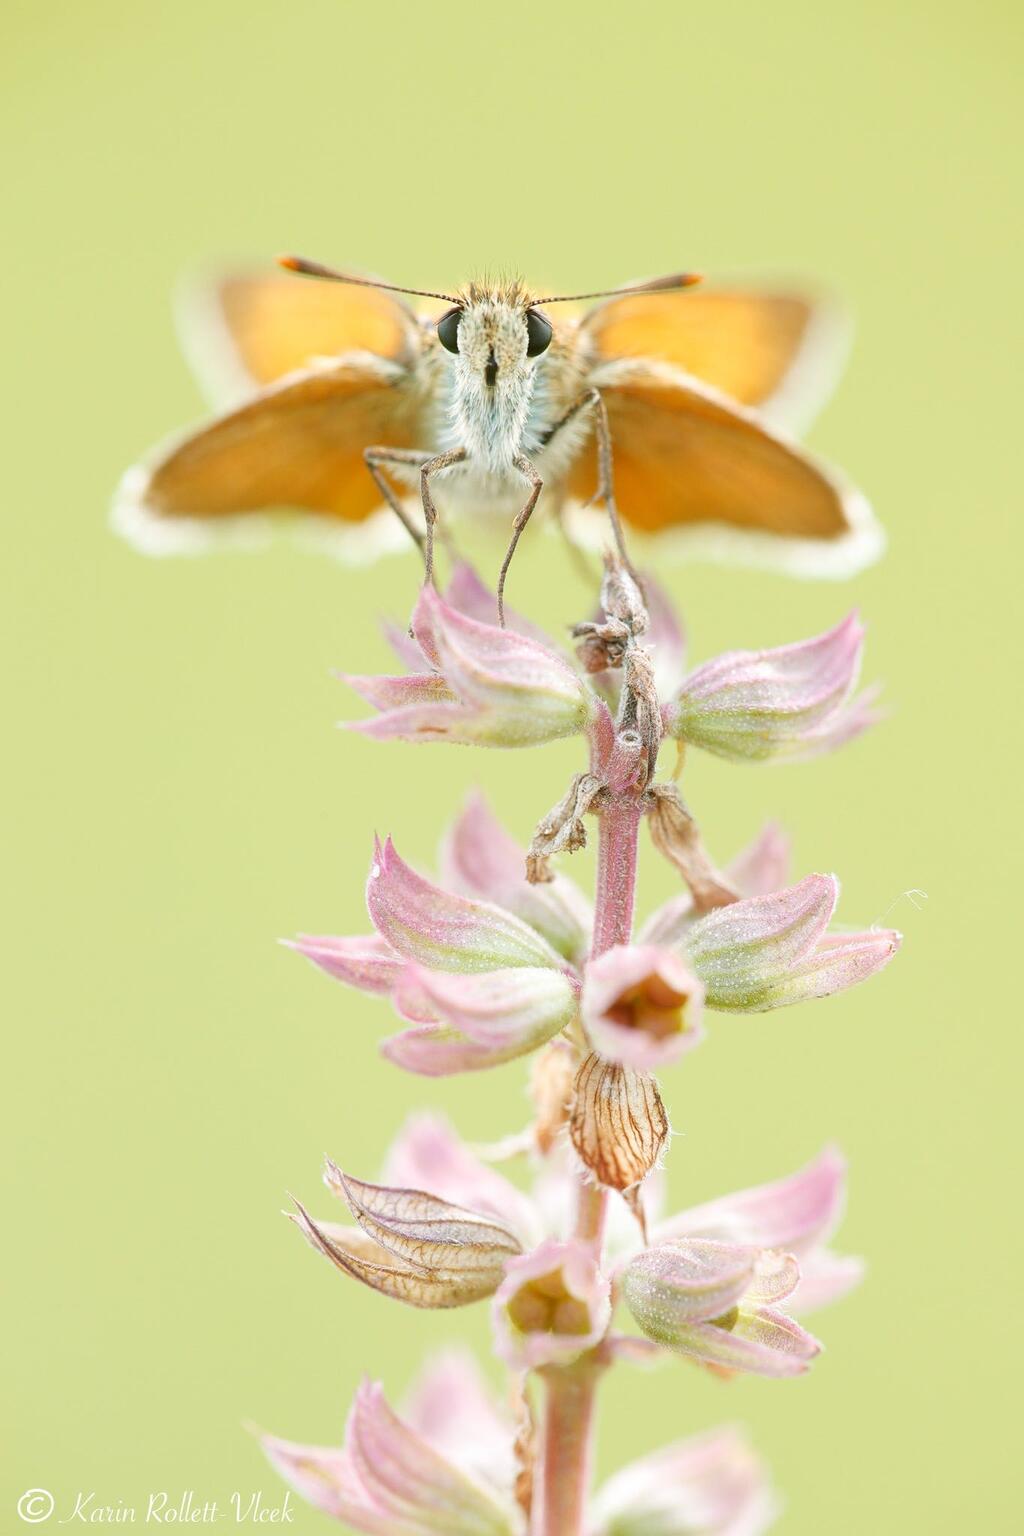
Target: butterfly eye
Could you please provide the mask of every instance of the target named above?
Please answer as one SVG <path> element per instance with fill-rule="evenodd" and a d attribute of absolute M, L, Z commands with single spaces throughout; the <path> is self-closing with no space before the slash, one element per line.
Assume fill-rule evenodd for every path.
<path fill-rule="evenodd" d="M 528 357 L 534 357 L 544 352 L 548 347 L 552 339 L 553 331 L 551 323 L 540 313 L 534 310 L 528 310 L 526 315 L 528 343 L 527 352 Z"/>
<path fill-rule="evenodd" d="M 459 324 L 462 316 L 462 309 L 454 308 L 447 313 L 438 321 L 436 329 L 439 340 L 446 350 L 454 354 L 459 352 L 458 335 Z"/>

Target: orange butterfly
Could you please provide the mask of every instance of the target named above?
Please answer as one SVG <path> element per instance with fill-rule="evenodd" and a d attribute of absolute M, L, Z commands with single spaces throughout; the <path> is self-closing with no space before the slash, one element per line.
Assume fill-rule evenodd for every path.
<path fill-rule="evenodd" d="M 458 294 L 425 294 L 284 257 L 282 266 L 332 281 L 302 282 L 284 273 L 228 276 L 207 291 L 187 319 L 186 344 L 201 376 L 226 411 L 127 472 L 114 509 L 117 528 L 151 553 L 201 547 L 212 534 L 251 530 L 278 513 L 330 531 L 338 554 L 361 561 L 404 538 L 400 521 L 431 557 L 436 485 L 444 508 L 511 519 L 512 537 L 499 588 L 520 533 L 541 496 L 584 543 L 602 543 L 608 524 L 591 504 L 602 499 L 636 531 L 668 535 L 807 573 L 846 574 L 877 555 L 882 538 L 864 498 L 785 435 L 780 423 L 796 424 L 826 380 L 836 332 L 823 309 L 799 293 L 724 288 L 682 292 L 698 280 L 686 273 L 606 294 L 538 297 L 517 282 L 471 284 Z M 438 320 L 416 315 L 394 295 L 400 292 L 441 299 L 448 307 Z M 581 316 L 553 321 L 543 308 L 565 299 L 604 298 Z"/>

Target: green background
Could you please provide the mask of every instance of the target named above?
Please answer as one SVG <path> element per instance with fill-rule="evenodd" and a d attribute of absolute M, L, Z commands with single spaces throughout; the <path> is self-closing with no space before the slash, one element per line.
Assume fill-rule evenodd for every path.
<path fill-rule="evenodd" d="M 889 722 L 838 756 L 803 767 L 743 770 L 693 756 L 685 787 L 714 851 L 726 858 L 771 814 L 793 831 L 797 872 L 836 869 L 844 880 L 842 919 L 903 926 L 908 942 L 896 966 L 860 992 L 759 1019 L 713 1018 L 708 1044 L 667 1075 L 673 1199 L 687 1203 L 790 1170 L 835 1136 L 852 1159 L 851 1203 L 840 1246 L 870 1258 L 864 1289 L 813 1322 L 828 1351 L 804 1381 L 717 1383 L 682 1365 L 651 1375 L 623 1370 L 602 1392 L 601 1469 L 709 1423 L 741 1418 L 776 1469 L 788 1533 L 1009 1530 L 1019 1484 L 1011 1417 L 1017 1285 L 1007 1241 L 1020 1202 L 1010 1143 L 1020 1115 L 1018 941 L 1009 838 L 1019 802 L 1016 721 L 1003 658 L 1019 632 L 1020 199 L 1008 169 L 1021 150 L 1019 14 L 1008 4 L 541 5 L 397 7 L 269 0 L 58 0 L 6 8 L 0 61 L 3 206 L 5 767 L 7 1192 L 5 1531 L 22 1488 L 51 1487 L 64 1513 L 79 1488 L 112 1505 L 190 1488 L 202 1499 L 279 1486 L 240 1425 L 247 1418 L 294 1438 L 337 1440 L 359 1373 L 369 1369 L 399 1398 L 423 1353 L 454 1337 L 487 1345 L 486 1308 L 438 1316 L 392 1307 L 316 1260 L 278 1213 L 288 1188 L 328 1213 L 317 1170 L 324 1151 L 371 1177 L 405 1112 L 429 1099 L 474 1138 L 517 1128 L 524 1114 L 522 1069 L 430 1084 L 393 1071 L 375 1053 L 389 1022 L 383 1006 L 337 988 L 274 943 L 295 930 L 358 932 L 372 829 L 391 830 L 406 856 L 429 865 L 441 828 L 476 781 L 522 837 L 581 761 L 576 742 L 515 756 L 372 744 L 333 730 L 349 703 L 329 669 L 383 665 L 377 613 L 405 614 L 417 579 L 411 555 L 356 574 L 283 543 L 265 554 L 149 563 L 107 532 L 106 504 L 121 470 L 152 442 L 203 409 L 172 336 L 168 297 L 182 272 L 211 259 L 297 249 L 422 285 L 451 285 L 483 266 L 509 265 L 553 284 L 586 288 L 672 268 L 810 273 L 847 297 L 859 327 L 849 372 L 811 440 L 866 487 L 891 535 L 888 559 L 846 587 L 697 565 L 664 573 L 687 614 L 694 656 L 805 637 L 859 603 L 870 628 L 867 676 L 885 679 Z M 555 540 L 534 536 L 513 571 L 513 600 L 555 626 L 590 606 Z M 641 874 L 644 909 L 674 886 L 650 855 Z M 294 1529 L 329 1529 L 303 1506 Z"/>

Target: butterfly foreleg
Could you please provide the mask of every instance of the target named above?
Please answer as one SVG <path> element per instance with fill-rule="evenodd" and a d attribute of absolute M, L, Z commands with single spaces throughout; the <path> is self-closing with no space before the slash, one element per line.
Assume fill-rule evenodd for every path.
<path fill-rule="evenodd" d="M 405 507 L 383 472 L 382 466 L 393 464 L 411 465 L 420 468 L 433 456 L 427 451 L 390 448 L 382 446 L 373 446 L 364 449 L 363 456 L 368 470 L 388 505 L 398 518 L 422 554 L 426 564 L 426 536 L 412 522 Z"/>
<path fill-rule="evenodd" d="M 594 494 L 585 505 L 589 507 L 599 501 L 604 501 L 619 557 L 632 575 L 636 574 L 626 548 L 624 534 L 614 494 L 613 461 L 610 429 L 607 410 L 603 397 L 597 387 L 591 387 L 578 397 L 560 419 L 549 429 L 544 438 L 544 447 L 582 411 L 589 409 L 592 413 L 597 448 L 598 482 Z"/>
<path fill-rule="evenodd" d="M 431 457 L 420 466 L 420 484 L 426 531 L 426 538 L 424 551 L 425 565 L 425 580 L 433 583 L 434 530 L 438 519 L 429 484 L 430 477 L 439 471 L 465 460 L 468 456 L 466 448 L 456 448 Z"/>
<path fill-rule="evenodd" d="M 527 502 L 516 516 L 513 526 L 513 533 L 500 570 L 497 586 L 497 603 L 500 627 L 505 628 L 504 603 L 504 589 L 506 577 L 520 537 L 534 510 L 543 486 L 543 481 L 532 463 L 522 455 L 517 455 L 513 460 L 514 468 L 530 482 L 531 490 Z"/>

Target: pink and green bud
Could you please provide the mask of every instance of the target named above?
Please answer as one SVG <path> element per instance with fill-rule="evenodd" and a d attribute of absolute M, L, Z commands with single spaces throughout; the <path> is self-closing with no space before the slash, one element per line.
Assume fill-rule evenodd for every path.
<path fill-rule="evenodd" d="M 399 857 L 389 838 L 384 844 L 377 842 L 367 887 L 367 905 L 376 930 L 399 955 L 429 969 L 458 972 L 484 972 L 509 967 L 545 967 L 561 970 L 565 963 L 541 935 L 515 915 L 493 903 L 453 894 L 416 873 Z"/>
<path fill-rule="evenodd" d="M 445 973 L 410 964 L 405 969 L 393 993 L 396 1008 L 405 1016 L 419 1021 L 429 1017 L 433 1022 L 414 1032 L 411 1057 L 408 1034 L 386 1041 L 384 1049 L 389 1058 L 422 1073 L 423 1048 L 425 1038 L 440 1042 L 432 1057 L 436 1070 L 426 1075 L 446 1075 L 450 1071 L 473 1070 L 503 1063 L 533 1051 L 572 1023 L 578 1012 L 578 983 L 566 973 L 542 967 L 511 967 L 490 972 Z"/>
<path fill-rule="evenodd" d="M 403 1421 L 387 1404 L 381 1385 L 364 1380 L 358 1391 L 346 1427 L 342 1449 L 299 1444 L 264 1435 L 260 1442 L 271 1464 L 300 1495 L 316 1507 L 366 1536 L 517 1536 L 521 1528 L 516 1508 L 484 1479 L 443 1455 L 426 1436 Z"/>
<path fill-rule="evenodd" d="M 533 746 L 582 732 L 588 723 L 593 697 L 568 662 L 533 636 L 471 618 L 444 600 L 430 584 L 424 586 L 412 618 L 413 635 L 431 671 L 402 678 L 345 677 L 346 681 L 380 712 L 377 717 L 352 728 L 372 737 L 424 741 L 446 740 L 458 743 L 503 747 Z"/>
<path fill-rule="evenodd" d="M 592 1536 L 763 1536 L 777 1517 L 777 1503 L 764 1467 L 738 1429 L 724 1428 L 671 1445 L 625 1467 L 600 1489 L 590 1511 Z"/>
<path fill-rule="evenodd" d="M 860 668 L 864 631 L 854 613 L 835 628 L 813 639 L 773 649 L 725 653 L 692 672 L 665 710 L 665 729 L 674 738 L 735 762 L 804 758 L 827 751 L 858 734 L 871 723 L 871 711 L 863 702 L 849 702 Z"/>
<path fill-rule="evenodd" d="M 432 1309 L 458 1307 L 493 1295 L 501 1281 L 506 1261 L 522 1252 L 518 1238 L 504 1224 L 483 1213 L 450 1203 L 420 1190 L 373 1185 L 352 1178 L 328 1160 L 325 1171 L 325 1183 L 346 1202 L 358 1225 L 355 1229 L 315 1222 L 297 1201 L 297 1223 L 309 1242 L 344 1272 L 381 1293 L 414 1306 Z"/>
<path fill-rule="evenodd" d="M 702 1039 L 701 1017 L 704 997 L 704 986 L 676 951 L 648 945 L 618 945 L 586 965 L 581 1006 L 582 1018 L 590 1044 L 604 1057 L 640 1072 L 650 1072 L 673 1062 Z"/>
<path fill-rule="evenodd" d="M 505 1277 L 492 1303 L 497 1352 L 516 1370 L 535 1370 L 551 1365 L 567 1365 L 603 1339 L 611 1319 L 610 1285 L 598 1268 L 591 1246 L 578 1241 L 563 1242 L 547 1241 L 528 1254 L 507 1263 Z"/>
<path fill-rule="evenodd" d="M 679 1239 L 646 1250 L 631 1259 L 623 1274 L 623 1297 L 643 1333 L 656 1343 L 719 1369 L 779 1377 L 802 1374 L 822 1346 L 777 1306 L 796 1289 L 800 1272 L 796 1258 L 779 1250 L 693 1238 Z"/>
<path fill-rule="evenodd" d="M 685 949 L 690 965 L 704 984 L 707 1007 L 734 1012 L 760 1012 L 845 990 L 869 978 L 891 960 L 902 940 L 895 930 L 880 929 L 848 934 L 829 935 L 826 931 L 838 898 L 839 884 L 835 876 L 812 874 L 789 889 L 720 907 L 693 923 L 685 938 Z"/>

